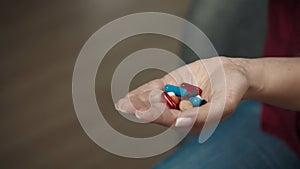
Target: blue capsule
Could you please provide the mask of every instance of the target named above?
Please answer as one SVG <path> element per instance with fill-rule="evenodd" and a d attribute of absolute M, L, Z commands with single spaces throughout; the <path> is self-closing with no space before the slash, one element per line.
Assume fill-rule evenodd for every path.
<path fill-rule="evenodd" d="M 201 105 L 202 101 L 201 97 L 197 96 L 195 97 L 190 97 L 189 100 L 193 105 L 195 107 L 197 107 Z"/>
<path fill-rule="evenodd" d="M 164 90 L 167 92 L 173 92 L 176 94 L 174 95 L 185 97 L 183 96 L 187 96 L 188 92 L 186 89 L 176 86 L 168 84 L 164 87 Z"/>

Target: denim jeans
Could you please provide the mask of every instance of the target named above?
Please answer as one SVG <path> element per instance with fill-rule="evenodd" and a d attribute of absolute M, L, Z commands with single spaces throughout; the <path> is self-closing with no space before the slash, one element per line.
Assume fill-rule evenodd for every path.
<path fill-rule="evenodd" d="M 164 168 L 171 169 L 240 169 L 246 168 L 261 169 L 269 168 L 276 169 L 300 169 L 300 160 L 292 150 L 290 150 L 288 146 L 280 140 L 260 130 L 260 121 L 261 105 L 259 102 L 251 101 L 243 101 L 239 106 L 232 116 L 223 122 L 220 123 L 215 132 L 207 141 L 201 144 L 198 143 L 198 136 L 196 136 L 187 141 L 181 146 L 171 155 L 153 167 L 156 169 L 160 169 Z"/>

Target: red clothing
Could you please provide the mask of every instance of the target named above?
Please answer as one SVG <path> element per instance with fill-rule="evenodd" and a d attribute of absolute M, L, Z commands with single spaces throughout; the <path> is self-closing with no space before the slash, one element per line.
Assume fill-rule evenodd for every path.
<path fill-rule="evenodd" d="M 300 0 L 270 0 L 269 5 L 269 14 L 267 35 L 266 44 L 264 52 L 264 56 L 283 57 L 287 57 L 300 56 Z M 261 119 L 262 121 L 261 125 L 263 130 L 280 138 L 292 148 L 298 155 L 300 158 L 300 112 L 297 112 L 283 109 L 272 106 L 271 105 L 263 104 L 263 110 Z M 299 79 L 300 77 L 300 71 L 299 73 Z"/>

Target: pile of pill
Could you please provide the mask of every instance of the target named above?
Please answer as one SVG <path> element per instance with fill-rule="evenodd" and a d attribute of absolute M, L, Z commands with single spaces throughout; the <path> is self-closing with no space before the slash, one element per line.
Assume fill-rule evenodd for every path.
<path fill-rule="evenodd" d="M 207 103 L 204 99 L 201 98 L 202 90 L 202 89 L 196 86 L 187 83 L 183 83 L 179 86 L 175 86 L 170 84 L 168 84 L 164 87 L 164 91 L 162 94 L 162 99 L 170 109 L 177 109 L 183 111 L 190 109 L 194 107 L 198 107 Z"/>

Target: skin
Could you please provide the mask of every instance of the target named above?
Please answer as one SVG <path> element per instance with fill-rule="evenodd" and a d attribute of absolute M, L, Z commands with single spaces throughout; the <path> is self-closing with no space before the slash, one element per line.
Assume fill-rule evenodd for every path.
<path fill-rule="evenodd" d="M 192 119 L 193 123 L 191 123 L 193 130 L 201 131 L 205 122 L 210 126 L 215 124 L 231 115 L 242 100 L 247 99 L 256 100 L 280 107 L 293 110 L 300 110 L 300 80 L 299 76 L 300 70 L 300 58 L 272 58 L 250 59 L 219 57 L 214 58 L 199 60 L 179 68 L 171 72 L 160 79 L 156 79 L 145 84 L 127 94 L 124 98 L 118 101 L 116 105 L 116 109 L 125 112 L 136 115 L 139 119 L 167 126 L 177 125 L 178 119 Z M 208 103 L 200 107 L 182 112 L 177 110 L 169 109 L 161 102 L 161 92 L 166 84 L 180 85 L 184 81 L 198 86 L 203 89 L 202 98 L 206 99 Z M 179 125 L 179 128 L 189 127 L 186 123 L 185 126 Z"/>

